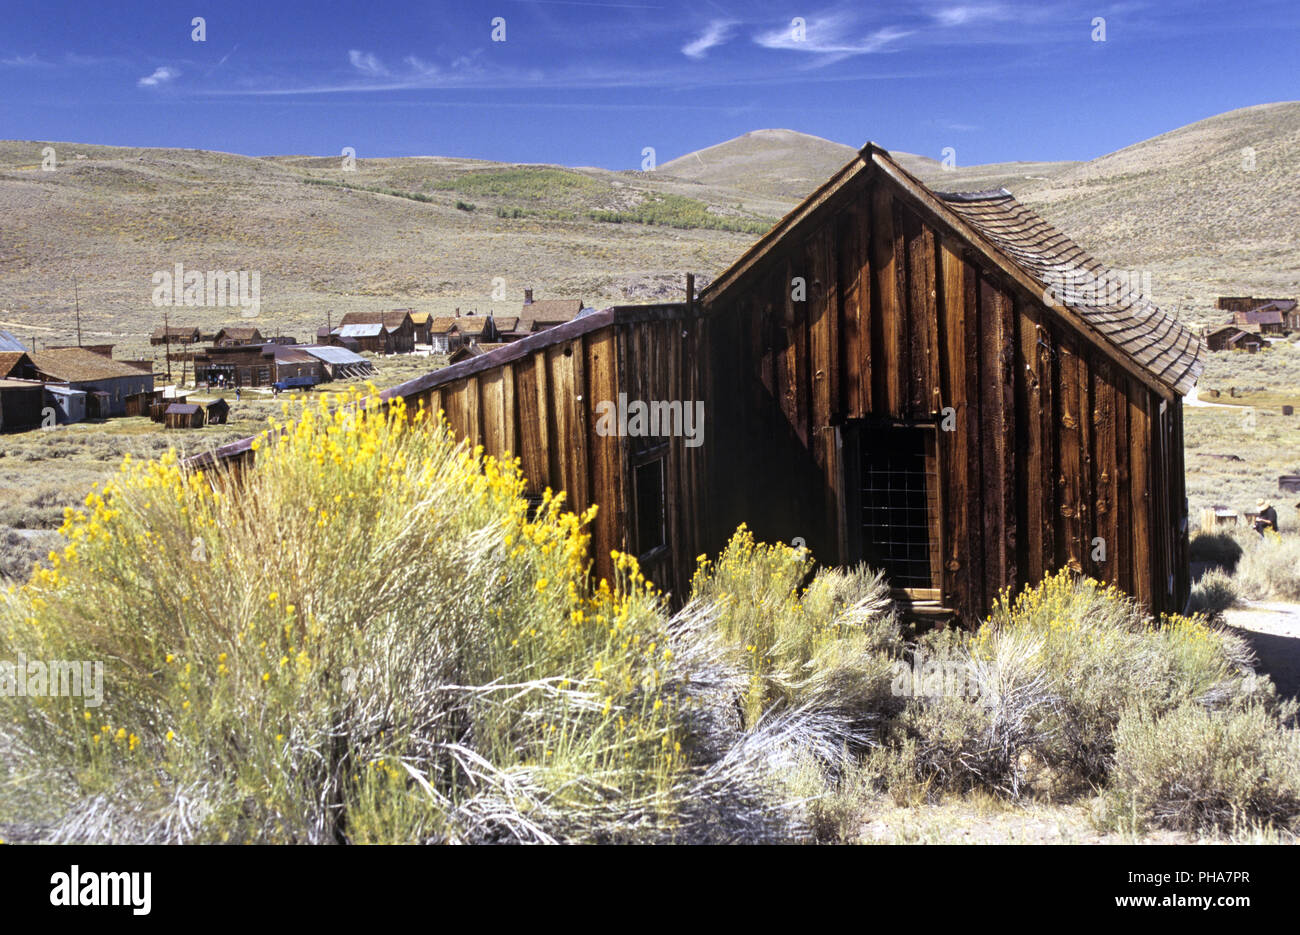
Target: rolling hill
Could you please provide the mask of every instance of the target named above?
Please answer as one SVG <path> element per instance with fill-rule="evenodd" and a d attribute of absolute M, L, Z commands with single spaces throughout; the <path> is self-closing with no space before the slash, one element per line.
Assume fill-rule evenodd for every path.
<path fill-rule="evenodd" d="M 410 305 L 439 312 L 457 306 L 502 312 L 517 307 L 527 286 L 542 297 L 579 296 L 593 303 L 679 297 L 684 272 L 715 276 L 796 202 L 852 157 L 855 148 L 790 130 L 759 130 L 665 163 L 650 173 L 429 157 L 360 160 L 347 172 L 338 157 L 284 156 L 260 158 L 193 150 L 118 148 L 75 143 L 0 141 L 0 326 L 51 343 L 73 338 L 74 282 L 81 300 L 83 335 L 140 348 L 163 314 L 151 304 L 153 272 L 175 267 L 260 270 L 263 319 L 274 332 L 304 333 L 344 312 Z M 1300 161 L 1300 103 L 1262 105 L 1222 114 L 1085 163 L 1013 163 L 945 169 L 934 159 L 902 152 L 894 154 L 906 168 L 940 191 L 1006 187 L 1116 268 L 1151 270 L 1155 300 L 1186 313 L 1204 313 L 1219 293 L 1300 294 L 1300 232 L 1296 224 L 1295 173 Z M 239 319 L 237 309 L 179 309 L 172 316 L 208 328 Z M 52 144 L 59 160 L 54 171 L 41 171 L 42 148 Z M 497 279 L 505 279 L 505 301 L 491 297 Z M 1253 169 L 1242 162 L 1246 146 L 1254 149 Z"/>

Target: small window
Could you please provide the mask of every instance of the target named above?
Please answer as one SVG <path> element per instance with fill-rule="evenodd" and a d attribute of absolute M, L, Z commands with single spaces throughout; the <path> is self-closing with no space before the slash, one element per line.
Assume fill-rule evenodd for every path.
<path fill-rule="evenodd" d="M 634 476 L 636 515 L 636 550 L 638 557 L 644 556 L 666 544 L 665 515 L 664 505 L 665 501 L 663 459 L 657 458 L 634 467 Z"/>

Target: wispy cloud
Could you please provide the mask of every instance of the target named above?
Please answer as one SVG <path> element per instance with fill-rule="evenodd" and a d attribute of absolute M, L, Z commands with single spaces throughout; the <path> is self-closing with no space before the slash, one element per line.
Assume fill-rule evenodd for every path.
<path fill-rule="evenodd" d="M 867 31 L 855 15 L 843 11 L 808 17 L 802 30 L 798 31 L 792 26 L 767 31 L 754 36 L 754 42 L 764 48 L 794 51 L 822 56 L 827 63 L 852 56 L 888 51 L 902 39 L 916 31 L 888 25 Z"/>
<path fill-rule="evenodd" d="M 159 87 L 172 81 L 182 73 L 178 70 L 169 66 L 159 66 L 151 75 L 139 78 L 136 84 L 140 87 Z"/>
<path fill-rule="evenodd" d="M 932 15 L 935 22 L 940 26 L 951 27 L 971 24 L 978 22 L 1001 21 L 1011 18 L 1013 12 L 1003 4 L 997 3 L 988 4 L 969 4 L 950 6 L 935 11 Z"/>
<path fill-rule="evenodd" d="M 365 75 L 372 77 L 383 77 L 388 76 L 389 72 L 380 59 L 372 53 L 353 49 L 348 52 L 349 61 L 355 69 Z"/>
<path fill-rule="evenodd" d="M 414 70 L 419 75 L 428 77 L 437 76 L 440 72 L 440 68 L 436 65 L 426 61 L 414 55 L 409 55 L 405 57 L 404 62 Z"/>
<path fill-rule="evenodd" d="M 732 21 L 716 20 L 709 23 L 701 35 L 684 45 L 681 50 L 685 56 L 695 59 L 705 58 L 705 53 L 710 49 L 725 42 L 729 39 L 735 25 Z"/>
<path fill-rule="evenodd" d="M 11 67 L 35 67 L 44 66 L 48 64 L 39 58 L 35 53 L 26 56 L 20 55 L 0 58 L 0 65 Z"/>

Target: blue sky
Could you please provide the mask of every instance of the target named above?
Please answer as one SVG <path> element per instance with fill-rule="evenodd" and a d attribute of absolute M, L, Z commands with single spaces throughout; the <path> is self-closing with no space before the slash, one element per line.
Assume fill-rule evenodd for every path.
<path fill-rule="evenodd" d="M 200 148 L 256 155 L 298 153 L 335 155 L 351 145 L 359 157 L 435 154 L 511 161 L 640 168 L 643 147 L 653 147 L 660 162 L 757 128 L 791 128 L 857 146 L 867 140 L 936 157 L 951 145 L 960 164 L 1021 159 L 1088 159 L 1224 110 L 1298 97 L 1296 57 L 1300 9 L 1295 0 L 1106 2 L 982 0 L 914 0 L 907 2 L 592 0 L 488 0 L 484 3 L 333 2 L 312 0 L 63 3 L 10 3 L 0 26 L 0 138 Z M 205 18 L 205 42 L 192 41 L 196 15 Z M 492 41 L 495 17 L 505 19 L 504 41 Z M 1105 42 L 1094 41 L 1096 17 L 1105 18 Z"/>

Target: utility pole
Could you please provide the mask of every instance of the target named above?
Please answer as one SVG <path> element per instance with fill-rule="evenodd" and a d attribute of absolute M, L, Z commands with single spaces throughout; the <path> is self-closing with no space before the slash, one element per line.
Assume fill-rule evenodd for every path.
<path fill-rule="evenodd" d="M 167 363 L 167 375 L 168 383 L 172 384 L 172 377 L 170 365 L 170 338 L 169 317 L 166 311 L 164 313 L 164 321 L 165 355 Z"/>
<path fill-rule="evenodd" d="M 74 277 L 74 295 L 76 306 L 76 319 L 77 341 L 77 345 L 80 349 L 82 343 L 79 308 L 79 292 L 77 283 Z"/>

